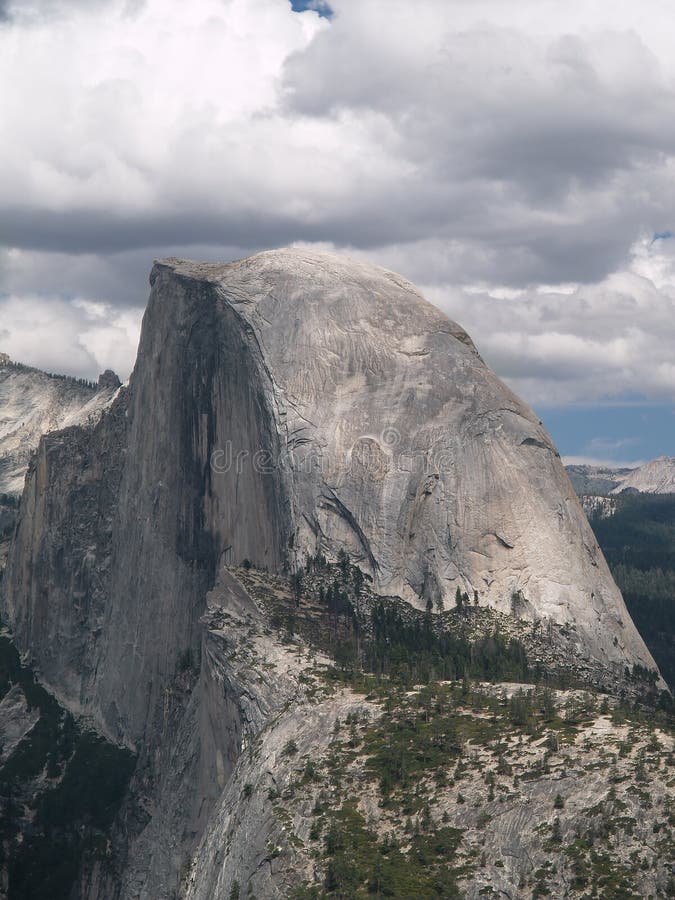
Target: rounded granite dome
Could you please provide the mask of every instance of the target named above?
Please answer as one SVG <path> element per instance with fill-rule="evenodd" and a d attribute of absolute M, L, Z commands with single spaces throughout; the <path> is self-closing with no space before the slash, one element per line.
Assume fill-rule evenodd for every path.
<path fill-rule="evenodd" d="M 181 654 L 198 642 L 210 590 L 228 568 L 247 559 L 262 571 L 289 572 L 319 551 L 334 559 L 342 549 L 368 574 L 380 595 L 399 595 L 418 607 L 453 607 L 458 589 L 484 606 L 545 623 L 559 634 L 574 661 L 621 679 L 627 666 L 656 667 L 629 616 L 550 437 L 532 411 L 486 367 L 467 335 L 405 280 L 379 267 L 294 247 L 222 265 L 168 260 L 155 264 L 134 373 L 96 428 L 69 428 L 44 438 L 29 468 L 11 554 L 3 580 L 3 613 L 21 650 L 38 661 L 41 678 L 77 708 L 95 717 L 107 735 L 137 747 L 163 706 Z"/>
<path fill-rule="evenodd" d="M 180 282 L 193 315 L 212 315 L 222 366 L 228 370 L 232 362 L 231 334 L 234 329 L 244 342 L 262 398 L 260 416 L 267 417 L 275 437 L 265 449 L 273 457 L 265 488 L 277 494 L 276 505 L 288 511 L 288 546 L 277 551 L 294 565 L 318 549 L 331 554 L 343 548 L 368 571 L 381 592 L 398 593 L 417 605 L 453 605 L 457 588 L 502 611 L 510 612 L 517 597 L 519 615 L 576 627 L 580 647 L 600 660 L 653 662 L 630 619 L 551 440 L 536 415 L 483 362 L 466 332 L 429 302 L 404 278 L 377 266 L 322 251 L 286 247 L 222 265 L 170 260 L 159 262 L 153 272 L 153 301 L 159 316 L 166 297 L 173 301 Z M 225 516 L 222 539 L 236 555 L 255 557 L 222 503 L 216 516 Z M 243 410 L 220 408 L 215 443 L 226 443 Z M 214 490 L 225 495 L 232 489 L 227 472 L 214 480 Z"/>
<path fill-rule="evenodd" d="M 409 325 L 412 308 L 428 327 L 438 327 L 474 349 L 471 339 L 461 327 L 424 298 L 415 286 L 401 276 L 380 266 L 327 251 L 296 247 L 259 252 L 253 256 L 225 264 L 197 262 L 172 258 L 156 261 L 155 266 L 169 268 L 178 275 L 222 284 L 231 295 L 237 284 L 242 289 L 238 301 L 255 304 L 271 293 L 290 305 L 302 306 L 304 301 L 322 299 L 329 301 L 337 295 L 352 297 L 353 303 L 349 310 L 350 315 L 370 319 L 382 313 L 384 304 L 389 329 L 394 323 L 392 315 Z"/>

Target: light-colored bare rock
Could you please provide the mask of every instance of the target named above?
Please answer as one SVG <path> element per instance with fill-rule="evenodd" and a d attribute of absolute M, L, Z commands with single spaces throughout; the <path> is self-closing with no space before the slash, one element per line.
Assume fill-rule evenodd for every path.
<path fill-rule="evenodd" d="M 567 466 L 568 473 L 577 493 L 581 496 L 605 496 L 611 494 L 619 494 L 625 491 L 651 494 L 675 493 L 675 457 L 661 456 L 640 466 L 624 467 L 581 465 L 573 465 Z"/>
<path fill-rule="evenodd" d="M 661 456 L 628 473 L 612 491 L 612 493 L 620 493 L 627 490 L 658 494 L 675 493 L 675 457 Z"/>
<path fill-rule="evenodd" d="M 99 416 L 103 408 L 110 403 L 117 389 L 110 380 L 97 388 L 87 383 L 70 378 L 52 376 L 32 368 L 11 363 L 7 354 L 0 354 L 0 493 L 21 494 L 30 454 L 36 449 L 42 435 L 50 431 L 89 421 Z"/>
<path fill-rule="evenodd" d="M 136 366 L 129 386 L 96 425 L 51 434 L 43 440 L 27 480 L 14 548 L 5 577 L 5 610 L 18 642 L 59 698 L 95 718 L 107 735 L 132 745 L 161 725 L 164 687 L 181 653 L 199 646 L 200 618 L 219 563 L 248 559 L 273 571 L 296 566 L 319 547 L 332 555 L 343 547 L 372 576 L 376 587 L 423 607 L 429 599 L 450 604 L 458 587 L 497 609 L 575 626 L 579 652 L 610 666 L 655 665 L 630 619 L 551 440 L 534 414 L 485 366 L 468 336 L 400 277 L 379 268 L 327 254 L 291 249 L 271 252 L 226 265 L 165 261 L 155 265 Z"/>
<path fill-rule="evenodd" d="M 157 281 L 197 282 L 211 287 L 211 302 L 224 318 L 233 313 L 260 373 L 258 382 L 274 427 L 272 446 L 261 445 L 260 467 L 270 469 L 288 511 L 292 552 L 298 563 L 318 548 L 346 548 L 384 592 L 398 593 L 422 607 L 429 599 L 453 603 L 457 587 L 497 608 L 509 611 L 514 593 L 522 598 L 519 614 L 577 624 L 585 649 L 607 662 L 653 664 L 634 629 L 550 439 L 537 416 L 487 369 L 467 334 L 426 301 L 411 284 L 386 270 L 327 254 L 284 249 L 225 266 L 165 261 L 154 270 Z M 231 495 L 233 478 L 245 478 L 257 463 L 230 423 L 220 418 L 211 443 L 213 492 L 218 498 Z M 217 521 L 234 562 L 245 556 L 237 531 L 221 512 Z"/>
<path fill-rule="evenodd" d="M 319 549 L 334 559 L 342 548 L 371 577 L 374 591 L 401 595 L 414 606 L 452 604 L 457 588 L 502 612 L 566 627 L 573 653 L 621 676 L 636 663 L 654 669 L 653 660 L 633 626 L 550 438 L 536 416 L 484 364 L 469 337 L 400 277 L 379 268 L 323 253 L 290 248 L 219 266 L 168 260 L 155 264 L 134 374 L 102 415 L 45 436 L 31 461 L 2 588 L 2 611 L 22 655 L 63 705 L 139 755 L 136 773 L 113 839 L 112 863 L 100 862 L 83 876 L 80 895 L 94 898 L 172 898 L 195 853 L 217 853 L 218 822 L 229 825 L 245 752 L 259 739 L 274 760 L 278 740 L 296 726 L 303 742 L 325 727 L 324 712 L 308 711 L 309 731 L 303 732 L 305 664 L 268 635 L 259 609 L 227 567 L 249 560 L 262 571 L 289 573 Z M 212 871 L 190 885 L 193 897 L 222 896 L 229 879 L 214 862 Z M 254 843 L 235 863 L 249 881 L 266 850 Z M 280 878 L 261 883 L 259 897 L 278 896 Z M 240 815 L 246 829 L 254 819 Z"/>

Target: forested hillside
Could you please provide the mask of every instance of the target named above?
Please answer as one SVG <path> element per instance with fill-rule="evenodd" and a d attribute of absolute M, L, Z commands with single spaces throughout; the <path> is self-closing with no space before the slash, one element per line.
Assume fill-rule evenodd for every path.
<path fill-rule="evenodd" d="M 675 495 L 627 494 L 617 496 L 617 508 L 615 514 L 606 518 L 592 518 L 591 523 L 616 580 L 623 593 L 629 612 L 660 667 L 661 671 L 671 688 L 675 690 Z"/>

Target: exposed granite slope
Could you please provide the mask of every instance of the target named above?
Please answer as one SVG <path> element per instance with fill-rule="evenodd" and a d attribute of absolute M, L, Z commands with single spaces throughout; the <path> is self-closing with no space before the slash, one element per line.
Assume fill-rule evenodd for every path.
<path fill-rule="evenodd" d="M 137 769 L 112 842 L 111 857 L 82 874 L 81 895 L 93 898 L 171 897 L 203 835 L 210 833 L 242 751 L 290 706 L 303 707 L 304 666 L 275 639 L 251 636 L 257 660 L 238 669 L 235 661 L 249 629 L 265 629 L 258 608 L 225 567 L 247 559 L 270 572 L 290 571 L 318 549 L 332 557 L 345 548 L 383 594 L 398 593 L 414 605 L 452 603 L 457 587 L 502 612 L 571 626 L 580 653 L 611 671 L 654 664 L 628 615 L 550 439 L 537 419 L 485 366 L 465 332 L 423 299 L 412 285 L 382 269 L 326 254 L 294 249 L 270 252 L 224 266 L 168 261 L 155 265 L 136 366 L 129 384 L 97 421 L 44 436 L 28 472 L 13 544 L 2 585 L 3 614 L 23 655 L 62 705 L 91 721 L 102 734 L 138 753 Z M 266 674 L 265 654 L 282 668 Z M 214 872 L 213 890 L 226 889 Z"/>
<path fill-rule="evenodd" d="M 648 462 L 627 474 L 612 491 L 612 493 L 620 493 L 626 490 L 632 490 L 644 493 L 654 493 L 658 494 L 669 493 L 675 493 L 675 457 L 662 456 Z"/>
<path fill-rule="evenodd" d="M 675 457 L 661 456 L 637 467 L 629 468 L 616 468 L 585 465 L 570 465 L 566 467 L 568 474 L 577 493 L 581 496 L 595 497 L 621 493 L 625 491 L 660 494 L 665 493 L 675 493 Z"/>
<path fill-rule="evenodd" d="M 169 261 L 156 264 L 132 382 L 97 424 L 45 436 L 29 474 L 5 582 L 5 609 L 18 643 L 59 698 L 94 716 L 105 733 L 134 747 L 147 731 L 162 731 L 162 693 L 181 653 L 199 646 L 199 620 L 219 562 L 251 561 L 274 571 L 303 562 L 307 552 L 347 548 L 383 592 L 398 593 L 422 607 L 429 598 L 452 602 L 456 588 L 479 592 L 481 602 L 509 612 L 516 597 L 518 615 L 574 624 L 585 651 L 602 663 L 654 665 L 633 625 L 551 441 L 534 414 L 487 369 L 466 334 L 397 276 L 376 267 L 325 254 L 293 249 L 266 253 L 224 266 Z"/>
<path fill-rule="evenodd" d="M 263 445 L 262 467 L 272 472 L 284 506 L 290 511 L 291 553 L 299 562 L 320 547 L 333 551 L 343 545 L 385 592 L 398 593 L 422 607 L 428 599 L 452 602 L 458 587 L 507 612 L 516 591 L 524 598 L 519 614 L 577 624 L 595 655 L 604 661 L 652 663 L 631 622 L 547 432 L 529 408 L 506 388 L 483 363 L 466 333 L 423 299 L 412 285 L 386 270 L 330 255 L 296 249 L 270 252 L 224 266 L 166 261 L 155 268 L 157 283 L 201 284 L 222 319 L 234 313 L 265 376 L 262 380 L 277 440 Z M 211 450 L 223 470 L 211 475 L 214 494 L 231 496 L 232 472 L 248 478 L 256 463 L 230 423 L 212 438 Z M 234 563 L 244 556 L 236 545 L 238 531 L 219 515 L 218 522 Z"/>
<path fill-rule="evenodd" d="M 46 432 L 93 420 L 111 400 L 120 385 L 116 375 L 109 371 L 97 386 L 81 380 L 47 374 L 36 369 L 11 362 L 5 354 L 0 354 L 0 494 L 20 494 L 23 488 L 25 474 L 30 456 Z"/>

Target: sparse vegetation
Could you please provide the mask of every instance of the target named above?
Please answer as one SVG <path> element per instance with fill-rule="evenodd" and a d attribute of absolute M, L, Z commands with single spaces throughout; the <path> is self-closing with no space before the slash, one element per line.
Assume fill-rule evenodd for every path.
<path fill-rule="evenodd" d="M 323 560 L 311 560 L 304 568 L 304 597 L 297 611 L 295 642 L 317 644 L 334 658 L 334 666 L 314 671 L 330 689 L 352 688 L 380 711 L 367 717 L 358 708 L 333 720 L 327 753 L 294 766 L 292 787 L 275 794 L 277 814 L 288 834 L 288 846 L 311 855 L 321 880 L 297 888 L 296 898 L 392 896 L 461 896 L 463 879 L 505 870 L 503 860 L 490 860 L 481 850 L 484 841 L 494 840 L 504 812 L 529 797 L 539 816 L 538 843 L 527 848 L 538 862 L 523 877 L 522 896 L 556 896 L 562 884 L 575 885 L 570 896 L 625 897 L 655 871 L 640 853 L 637 862 L 628 864 L 624 847 L 643 848 L 642 820 L 649 815 L 648 833 L 661 843 L 661 861 L 672 846 L 672 827 L 651 802 L 641 780 L 671 758 L 658 727 L 670 729 L 669 710 L 645 706 L 634 696 L 619 699 L 587 689 L 554 689 L 555 681 L 523 660 L 524 649 L 498 633 L 476 639 L 472 616 L 485 612 L 469 604 L 439 615 L 384 604 L 372 595 L 364 578 L 357 611 L 353 567 L 335 567 Z M 598 777 L 605 779 L 607 797 L 594 809 L 579 808 L 578 789 Z M 294 832 L 293 797 L 307 794 L 314 799 L 311 819 L 301 836 Z M 292 589 L 279 584 L 265 599 L 271 614 L 294 604 Z M 452 840 L 443 853 L 445 869 L 429 838 L 447 830 Z M 629 672 L 626 683 L 649 692 L 650 673 Z M 553 780 L 561 786 L 543 803 L 536 787 Z M 477 685 L 476 677 L 484 682 L 517 681 L 522 687 Z M 578 841 L 588 841 L 589 853 L 570 851 Z M 480 880 L 479 896 L 490 896 L 492 886 Z M 546 682 L 527 686 L 523 677 Z M 606 723 L 595 732 L 600 717 Z"/>
<path fill-rule="evenodd" d="M 458 898 L 462 896 L 457 884 L 454 862 L 457 848 L 461 840 L 461 831 L 449 827 L 433 828 L 415 833 L 405 848 L 396 840 L 389 837 L 381 839 L 369 828 L 354 801 L 348 800 L 328 816 L 324 855 L 326 870 L 324 886 L 318 897 L 366 898 L 372 896 L 400 898 Z"/>

